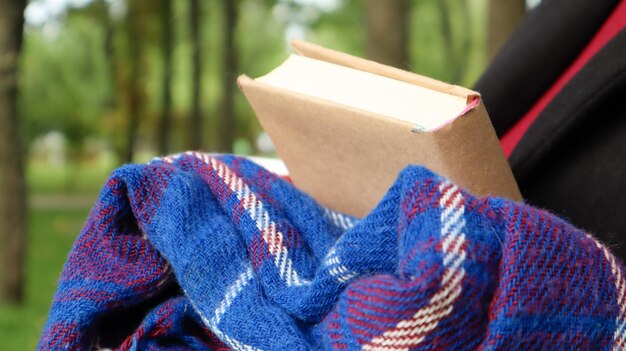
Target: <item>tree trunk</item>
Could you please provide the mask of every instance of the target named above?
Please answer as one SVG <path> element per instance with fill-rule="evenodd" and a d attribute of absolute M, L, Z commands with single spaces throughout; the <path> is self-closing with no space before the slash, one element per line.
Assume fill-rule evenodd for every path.
<path fill-rule="evenodd" d="M 140 30 L 141 12 L 138 8 L 139 0 L 129 1 L 129 10 L 126 17 L 127 25 L 127 45 L 129 65 L 128 82 L 128 113 L 125 148 L 122 162 L 129 163 L 133 162 L 134 154 L 134 148 L 137 136 L 137 131 L 141 110 L 142 99 L 141 84 L 140 80 L 141 76 L 141 57 L 142 51 L 140 47 Z"/>
<path fill-rule="evenodd" d="M 101 19 L 102 26 L 104 27 L 104 39 L 103 48 L 107 66 L 107 72 L 110 78 L 109 94 L 108 98 L 104 101 L 104 110 L 108 117 L 115 114 L 122 109 L 125 100 L 127 87 L 126 77 L 124 75 L 124 64 L 120 60 L 120 56 L 125 50 L 119 50 L 116 46 L 116 37 L 118 34 L 118 26 L 116 22 L 110 15 L 109 0 L 99 0 L 99 3 L 102 8 Z M 119 143 L 120 137 L 111 137 L 112 145 L 118 162 L 125 159 L 126 148 L 123 142 Z M 125 138 L 120 139 L 125 141 Z"/>
<path fill-rule="evenodd" d="M 234 40 L 238 14 L 238 0 L 222 0 L 224 18 L 223 67 L 222 87 L 223 93 L 221 109 L 220 138 L 219 151 L 226 152 L 231 152 L 235 137 L 236 121 L 234 102 L 236 84 L 237 66 L 237 51 Z"/>
<path fill-rule="evenodd" d="M 157 141 L 159 154 L 164 155 L 170 153 L 169 138 L 169 132 L 171 128 L 172 102 L 172 61 L 173 39 L 172 10 L 172 0 L 161 0 L 161 6 L 160 10 L 162 29 L 162 57 L 163 61 L 162 92 L 162 102 L 160 119 L 158 129 Z"/>
<path fill-rule="evenodd" d="M 489 5 L 488 45 L 488 53 L 490 61 L 494 57 L 513 32 L 524 16 L 526 11 L 525 4 L 525 0 L 490 0 Z"/>
<path fill-rule="evenodd" d="M 471 41 L 472 23 L 467 0 L 437 0 L 436 3 L 439 8 L 441 31 L 445 47 L 445 58 L 447 65 L 447 71 L 450 72 L 447 78 L 451 83 L 463 85 L 463 80 L 466 72 L 467 62 L 471 48 Z M 452 20 L 454 15 L 459 13 L 463 14 L 457 18 L 457 25 L 462 28 L 454 33 Z"/>
<path fill-rule="evenodd" d="M 202 16 L 201 13 L 202 10 L 200 0 L 190 0 L 190 10 L 189 14 L 190 18 L 192 53 L 192 67 L 193 71 L 192 82 L 192 113 L 189 133 L 190 139 L 190 149 L 198 150 L 202 149 L 202 140 L 203 130 L 201 104 L 202 88 L 202 42 L 200 22 Z"/>
<path fill-rule="evenodd" d="M 449 79 L 453 84 L 458 84 L 458 81 L 460 73 L 458 69 L 459 63 L 457 53 L 457 49 L 455 45 L 452 25 L 451 20 L 450 2 L 447 0 L 437 0 L 436 3 L 439 9 L 441 32 L 445 46 L 445 58 L 447 71 L 450 72 Z"/>
<path fill-rule="evenodd" d="M 109 5 L 107 4 L 107 0 L 100 0 L 98 4 L 101 6 L 101 22 L 104 29 L 104 52 L 107 64 L 108 73 L 111 78 L 111 92 L 108 99 L 104 103 L 105 110 L 111 110 L 115 108 L 116 104 L 116 95 L 114 87 L 117 79 L 117 69 L 115 57 L 115 49 L 114 45 L 115 27 L 109 13 Z"/>
<path fill-rule="evenodd" d="M 408 32 L 410 12 L 409 4 L 407 0 L 366 0 L 367 54 L 369 58 L 375 61 L 392 66 L 406 69 L 409 65 L 409 47 Z"/>
<path fill-rule="evenodd" d="M 26 0 L 2 0 L 0 4 L 0 302 L 13 303 L 20 303 L 23 299 L 23 291 L 24 269 L 23 262 L 26 232 L 26 195 L 23 160 L 17 103 L 18 89 L 18 60 L 21 47 L 23 30 L 23 16 Z"/>

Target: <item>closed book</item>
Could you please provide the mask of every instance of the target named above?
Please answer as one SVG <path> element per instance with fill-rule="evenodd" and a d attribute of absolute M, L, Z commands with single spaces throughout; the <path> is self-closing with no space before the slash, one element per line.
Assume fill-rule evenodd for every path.
<path fill-rule="evenodd" d="M 408 165 L 422 165 L 448 178 L 474 195 L 505 197 L 514 200 L 523 199 L 499 143 L 479 94 L 463 87 L 448 84 L 429 78 L 301 41 L 293 41 L 292 45 L 295 53 L 281 65 L 265 76 L 253 79 L 243 75 L 238 78 L 238 85 L 250 103 L 261 125 L 273 142 L 280 157 L 284 162 L 294 185 L 331 209 L 360 217 L 372 210 L 391 186 L 401 170 Z"/>

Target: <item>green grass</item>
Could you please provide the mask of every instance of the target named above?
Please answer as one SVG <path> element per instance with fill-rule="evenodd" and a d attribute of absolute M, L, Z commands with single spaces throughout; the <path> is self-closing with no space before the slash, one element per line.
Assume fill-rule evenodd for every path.
<path fill-rule="evenodd" d="M 71 193 L 74 194 L 92 194 L 97 195 L 101 187 L 105 182 L 111 171 L 115 168 L 115 164 L 111 162 L 83 162 L 75 164 L 69 164 L 55 167 L 43 162 L 30 161 L 28 165 L 26 174 L 29 193 L 38 195 L 45 194 Z"/>
<path fill-rule="evenodd" d="M 46 319 L 52 298 L 57 285 L 57 281 L 68 253 L 87 216 L 89 208 L 72 210 L 32 210 L 30 214 L 28 244 L 26 256 L 26 273 L 25 300 L 23 306 L 0 306 L 0 350 L 35 350 L 41 331 Z"/>

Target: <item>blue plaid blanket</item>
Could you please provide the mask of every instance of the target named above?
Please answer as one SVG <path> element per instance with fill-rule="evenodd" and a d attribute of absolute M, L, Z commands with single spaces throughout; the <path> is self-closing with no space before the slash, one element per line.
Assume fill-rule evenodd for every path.
<path fill-rule="evenodd" d="M 545 211 L 499 198 L 477 198 L 422 167 L 408 166 L 378 205 L 366 218 L 357 219 L 324 208 L 284 179 L 243 158 L 190 152 L 140 165 L 125 166 L 113 172 L 68 256 L 39 345 L 40 350 L 341 350 L 395 351 L 400 350 L 617 350 L 626 349 L 626 271 L 611 253 L 590 235 Z"/>

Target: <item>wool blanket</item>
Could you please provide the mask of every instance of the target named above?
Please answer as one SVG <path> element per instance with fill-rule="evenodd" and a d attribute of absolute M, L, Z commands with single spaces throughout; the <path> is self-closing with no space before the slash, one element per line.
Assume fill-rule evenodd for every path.
<path fill-rule="evenodd" d="M 501 198 L 477 198 L 423 167 L 410 166 L 403 170 L 380 204 L 365 218 L 357 219 L 324 208 L 285 180 L 244 158 L 191 152 L 155 160 L 145 165 L 129 165 L 116 170 L 106 183 L 67 259 L 39 345 L 39 350 L 353 350 L 384 351 L 411 350 L 618 350 L 626 348 L 626 271 L 610 252 L 590 235 L 545 211 Z"/>

